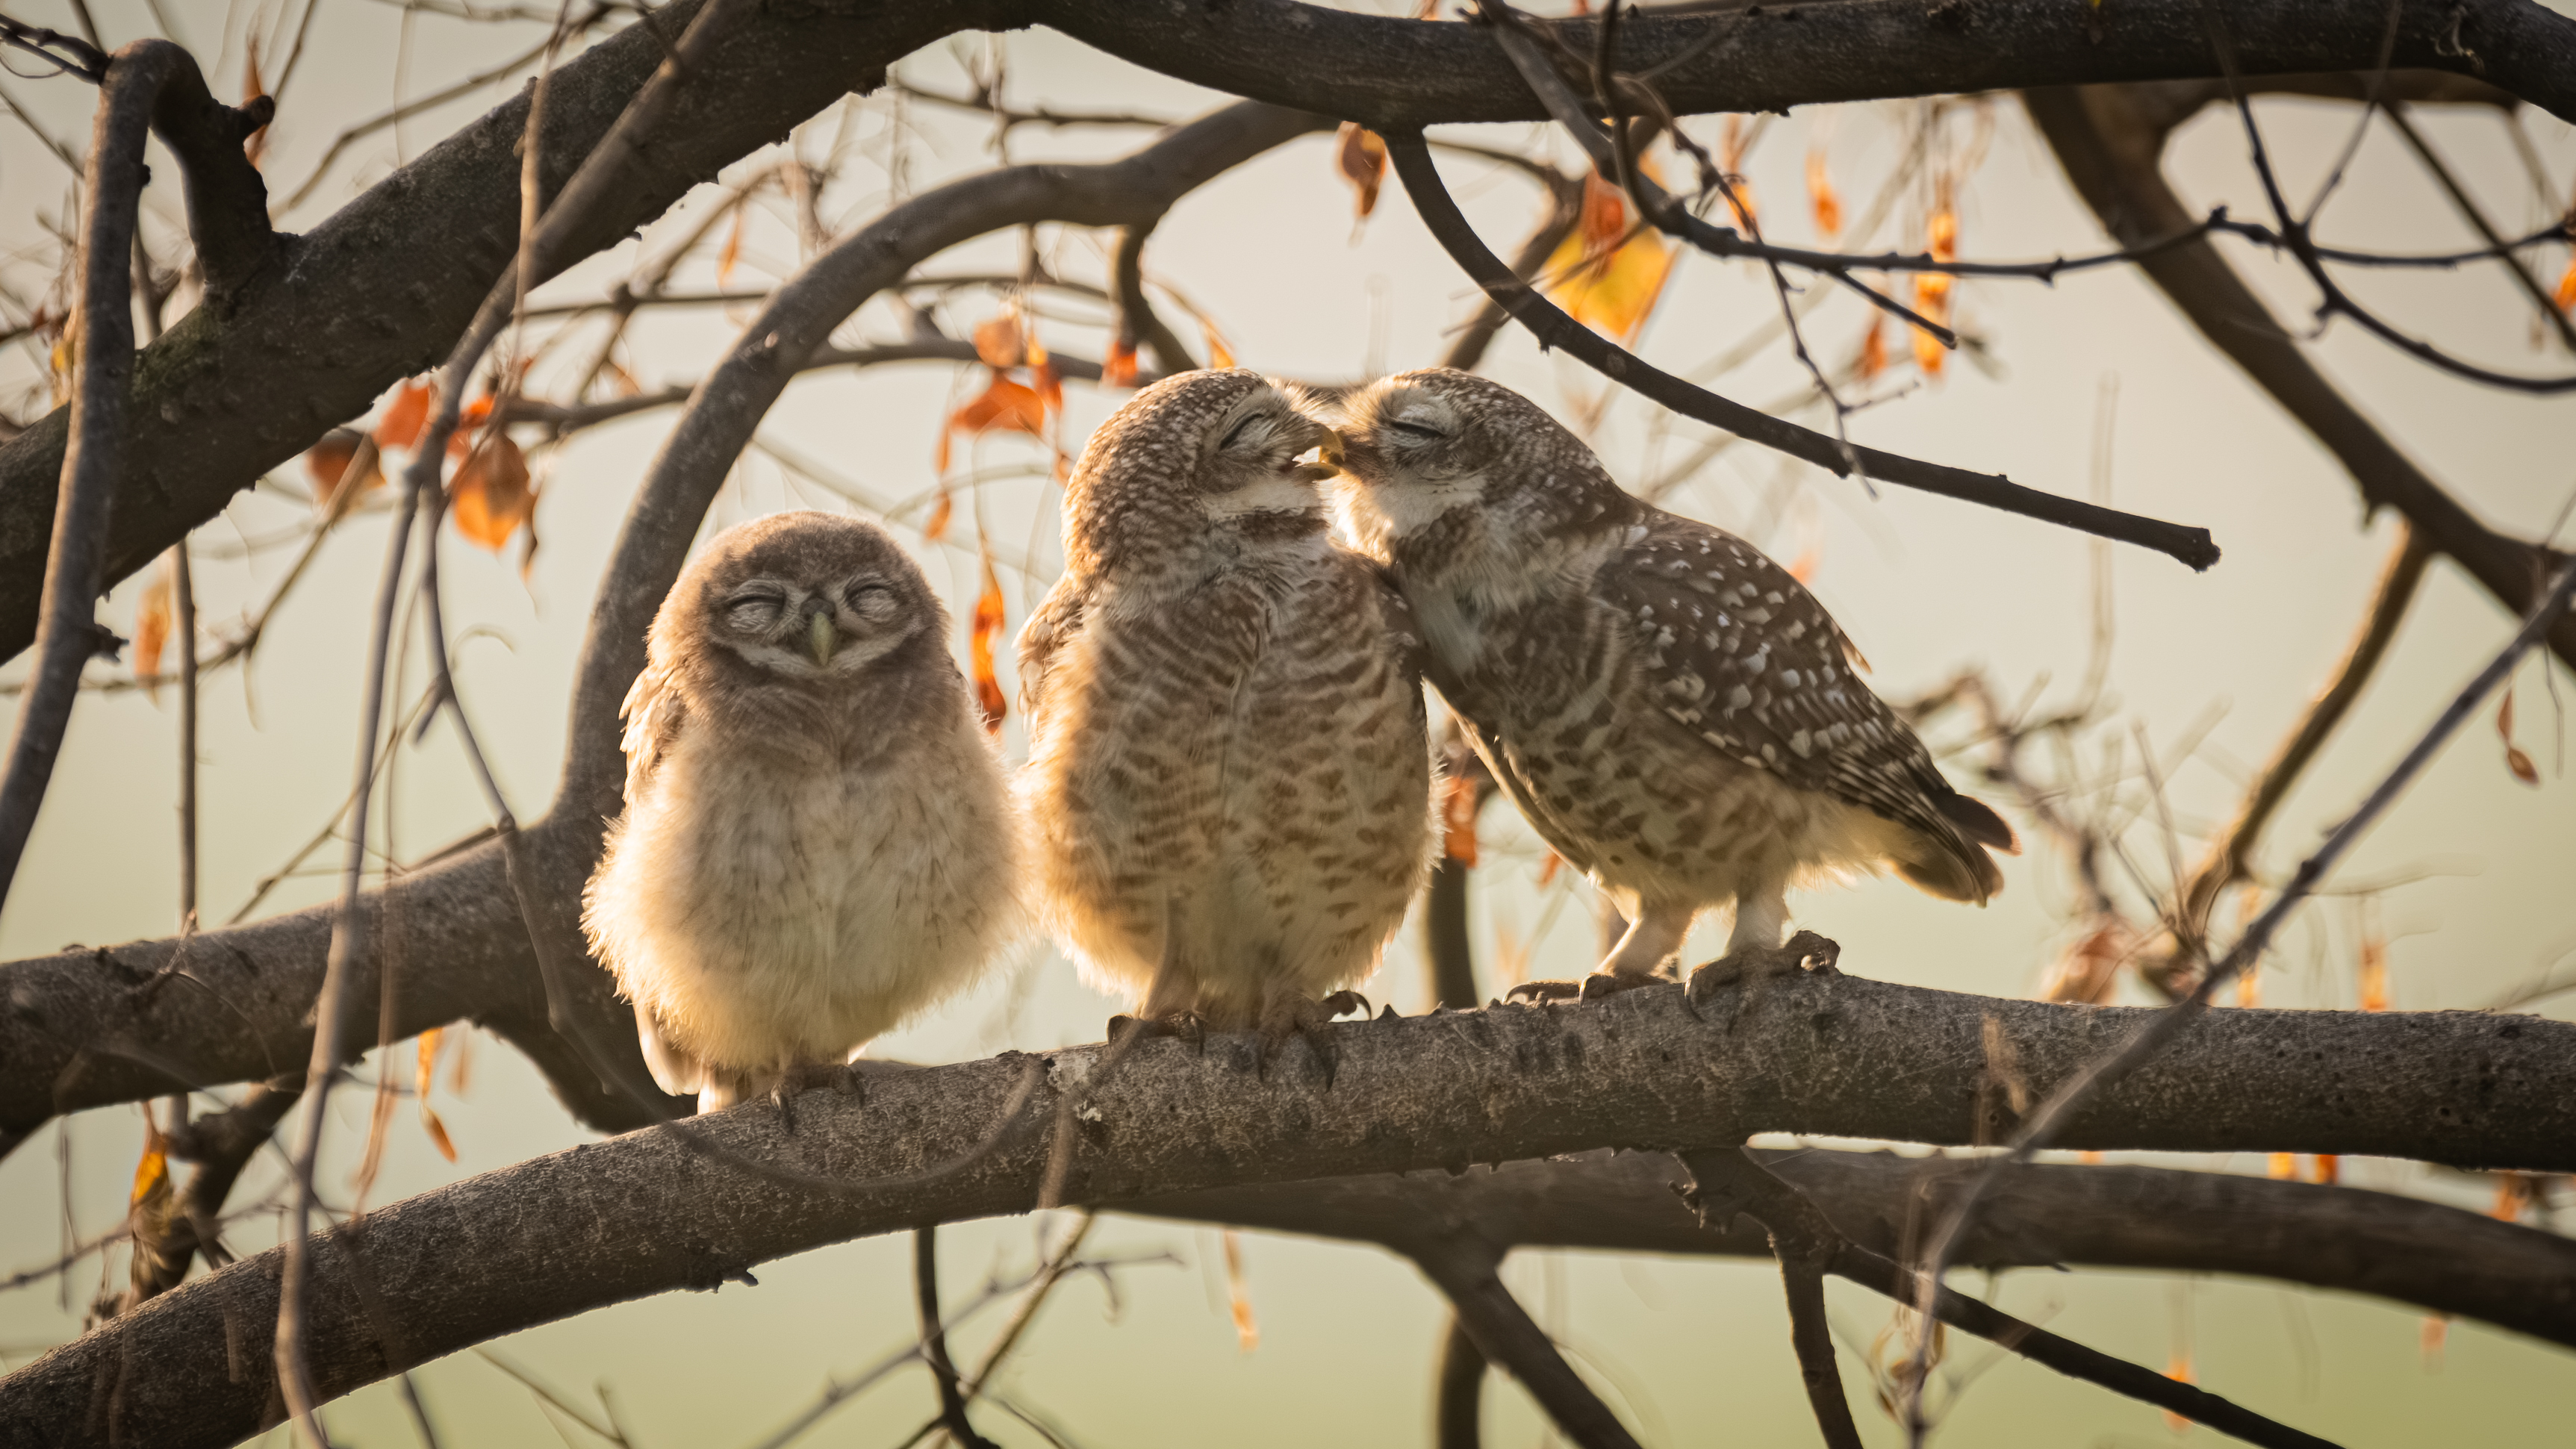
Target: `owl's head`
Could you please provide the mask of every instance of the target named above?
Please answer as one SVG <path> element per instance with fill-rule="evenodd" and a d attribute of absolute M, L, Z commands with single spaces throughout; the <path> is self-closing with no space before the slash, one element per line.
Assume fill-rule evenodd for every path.
<path fill-rule="evenodd" d="M 1248 369 L 1180 373 L 1141 390 L 1094 432 L 1066 488 L 1064 542 L 1068 570 L 1079 573 L 1166 561 L 1216 539 L 1230 543 L 1322 533 L 1326 526 L 1321 481 L 1334 475 L 1339 443 L 1333 431 L 1306 410 L 1292 390 Z"/>
<path fill-rule="evenodd" d="M 769 515 L 717 534 L 684 572 L 654 620 L 651 651 L 660 665 L 697 664 L 691 675 L 745 684 L 815 686 L 859 678 L 893 656 L 917 653 L 924 643 L 944 659 L 945 611 L 919 570 L 884 530 L 866 521 L 808 510 Z"/>
<path fill-rule="evenodd" d="M 1367 550 L 1385 560 L 1435 542 L 1468 547 L 1469 536 L 1488 545 L 1511 546 L 1630 522 L 1641 507 L 1614 484 L 1587 446 L 1530 400 L 1496 382 L 1454 369 L 1438 368 L 1396 374 L 1362 388 L 1344 401 L 1341 428 L 1343 478 L 1338 492 L 1353 534 Z"/>

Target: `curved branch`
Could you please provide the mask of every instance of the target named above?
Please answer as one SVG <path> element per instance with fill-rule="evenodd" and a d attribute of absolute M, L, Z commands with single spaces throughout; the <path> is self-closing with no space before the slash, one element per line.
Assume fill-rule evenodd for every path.
<path fill-rule="evenodd" d="M 1853 456 L 1870 477 L 2019 514 L 2163 552 L 2198 570 L 2215 563 L 2219 553 L 2206 530 L 2149 519 L 2023 487 L 2004 479 L 1865 448 L 1847 449 L 1834 439 L 1734 402 L 1651 366 L 1573 319 L 1513 275 L 1481 242 L 1447 193 L 1419 133 L 1386 136 L 1390 158 L 1425 223 L 1461 268 L 1547 347 L 1559 348 L 1607 377 L 1671 409 L 1844 476 L 1851 472 Z"/>
<path fill-rule="evenodd" d="M 2139 266 L 2214 346 L 2236 363 L 2342 463 L 2360 492 L 2366 512 L 2389 506 L 2405 517 L 2431 547 L 2453 559 L 2514 614 L 2527 611 L 2562 556 L 2492 530 L 2412 461 L 2324 377 L 2215 247 L 2204 238 L 2145 259 Z M 2112 236 L 2125 242 L 2168 231 L 2191 216 L 2161 174 L 2159 160 L 2169 131 L 2212 99 L 2224 99 L 2224 89 L 2092 86 L 2025 91 L 2022 101 L 2077 190 Z M 2557 622 L 2547 637 L 2551 652 L 2576 667 L 2576 617 Z"/>
<path fill-rule="evenodd" d="M 1152 349 L 1157 367 L 1166 374 L 1194 370 L 1200 366 L 1180 339 L 1157 314 L 1145 292 L 1142 271 L 1142 249 L 1161 218 L 1157 216 L 1120 228 L 1110 274 L 1110 299 L 1119 316 L 1118 339 L 1132 350 L 1140 345 Z"/>
<path fill-rule="evenodd" d="M 203 308 L 140 359 L 128 477 L 113 515 L 105 576 L 116 580 L 143 566 L 259 476 L 444 353 L 506 261 L 518 206 L 513 146 L 525 128 L 525 97 L 504 104 L 292 243 L 293 266 L 270 268 L 223 323 Z M 960 29 L 1046 23 L 1131 61 L 1222 90 L 1360 120 L 1382 131 L 1447 121 L 1544 119 L 1489 40 L 1464 26 L 1383 19 L 1275 0 L 1144 11 L 1121 0 L 920 0 L 895 6 L 811 7 L 759 17 L 711 62 L 709 97 L 563 261 L 621 240 L 700 180 L 880 77 L 889 63 Z M 1981 0 L 1973 6 L 1925 6 L 1918 0 L 1846 0 L 1846 4 L 1767 7 L 1711 46 L 1705 18 L 1644 15 L 1625 24 L 1622 61 L 1639 70 L 1688 56 L 1655 79 L 1676 111 L 1775 110 L 1822 102 L 2067 84 L 2209 76 L 2207 45 L 2186 6 L 2131 9 L 2109 20 L 2054 0 Z M 2473 75 L 2565 118 L 2576 118 L 2576 23 L 2528 0 L 2409 6 L 2390 57 L 2396 66 Z M 14 655 L 31 639 L 66 425 L 60 411 L 0 447 L 0 656 Z M 2245 0 L 2230 7 L 2242 72 L 2250 77 L 2368 69 L 2378 61 L 2386 11 L 2380 0 Z M 595 46 L 556 76 L 545 168 L 550 181 L 569 173 L 662 56 L 653 27 L 636 26 Z M 293 412 L 239 406 L 243 396 L 296 398 Z M 675 0 L 672 24 L 694 12 L 694 0 Z M 1580 44 L 1592 32 L 1579 21 L 1565 29 Z"/>
<path fill-rule="evenodd" d="M 1978 1119 L 1987 1030 L 2004 1031 L 2036 1088 L 2044 1091 L 2152 1012 L 1982 999 L 1837 976 L 1773 982 L 1753 1001 L 1718 1000 L 1706 1023 L 1686 1012 L 1678 986 L 1648 988 L 1575 1009 L 1511 1007 L 1347 1026 L 1334 1087 L 1308 1054 L 1293 1052 L 1260 1077 L 1252 1036 L 1144 1042 L 1099 1091 L 1067 1200 L 1117 1204 L 1174 1192 L 1533 1157 L 1612 1144 L 1723 1145 L 1764 1130 L 1966 1143 L 1996 1134 Z M 1044 1134 L 1026 1134 L 963 1171 L 852 1196 L 808 1194 L 726 1165 L 653 1131 L 538 1158 L 371 1213 L 364 1234 L 317 1237 L 311 1299 L 316 1387 L 335 1394 L 493 1335 L 648 1293 L 714 1284 L 771 1258 L 851 1237 L 1028 1208 L 1047 1164 Z M 2556 1171 L 2576 1164 L 2576 1024 L 2513 1017 L 2231 1010 L 2210 1015 L 2172 1050 L 2102 1097 L 2065 1135 L 2070 1146 L 2377 1153 Z M 276 1311 L 274 1252 L 184 1285 L 0 1382 L 0 1420 L 33 1442 L 81 1443 L 94 1383 L 130 1349 L 155 1365 L 126 1384 L 129 1422 L 180 1425 L 162 1443 L 227 1444 L 262 1423 L 272 1390 L 257 1363 L 236 1383 L 227 1364 L 225 1320 L 257 1335 Z M 979 1144 L 1031 1059 L 1015 1056 L 872 1078 L 865 1097 L 815 1092 L 799 1100 L 792 1137 L 771 1108 L 754 1105 L 697 1120 L 722 1151 L 852 1180 L 915 1172 Z M 1101 1046 L 1045 1055 L 1050 1093 L 1079 1092 Z"/>
<path fill-rule="evenodd" d="M 1551 1340 L 1501 1282 L 1496 1272 L 1503 1253 L 1469 1232 L 1459 1231 L 1431 1236 L 1411 1251 L 1415 1263 L 1452 1304 L 1456 1323 L 1483 1362 L 1500 1367 L 1517 1379 L 1568 1438 L 1585 1449 L 1642 1449 L 1623 1423 L 1574 1371 Z"/>

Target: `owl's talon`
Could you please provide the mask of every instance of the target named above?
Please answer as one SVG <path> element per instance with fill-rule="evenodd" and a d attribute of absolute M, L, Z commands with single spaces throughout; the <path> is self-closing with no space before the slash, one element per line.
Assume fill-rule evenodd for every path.
<path fill-rule="evenodd" d="M 1540 1003 L 1580 998 L 1585 990 L 1582 982 L 1543 980 L 1522 982 L 1510 988 L 1502 999 L 1507 1002 Z"/>
<path fill-rule="evenodd" d="M 1740 982 L 1756 987 L 1764 979 L 1807 971 L 1820 975 L 1838 975 L 1839 944 L 1810 930 L 1801 930 L 1781 947 L 1741 947 L 1693 971 L 1685 992 L 1685 1004 L 1695 1009 L 1709 1000 L 1720 989 Z"/>
<path fill-rule="evenodd" d="M 1337 1017 L 1355 1012 L 1364 1018 L 1370 1014 L 1371 1007 L 1367 997 L 1354 990 L 1345 989 L 1328 994 L 1321 999 L 1319 1006 L 1327 1017 Z"/>
<path fill-rule="evenodd" d="M 1669 983 L 1666 978 L 1657 975 L 1613 971 L 1593 973 L 1584 979 L 1580 987 L 1580 1000 L 1590 1002 L 1632 990 Z"/>
<path fill-rule="evenodd" d="M 1356 995 L 1345 990 L 1319 1001 L 1297 996 L 1284 996 L 1274 1001 L 1265 1012 L 1257 1030 L 1256 1073 L 1265 1081 L 1268 1067 L 1291 1035 L 1304 1038 L 1322 1070 L 1325 1088 L 1330 1089 L 1336 1080 L 1341 1054 L 1331 1017 L 1352 1007 L 1338 1004 L 1336 998 Z"/>

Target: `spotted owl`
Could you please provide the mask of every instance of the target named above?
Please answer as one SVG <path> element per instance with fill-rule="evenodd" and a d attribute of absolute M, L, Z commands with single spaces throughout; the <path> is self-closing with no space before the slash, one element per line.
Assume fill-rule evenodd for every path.
<path fill-rule="evenodd" d="M 1990 808 L 1953 790 L 1909 727 L 1853 673 L 1851 645 L 1815 599 L 1789 574 L 1732 534 L 1659 510 L 1621 491 L 1583 443 L 1524 397 L 1481 377 L 1439 368 L 1383 379 L 1348 400 L 1341 499 L 1353 534 L 1386 567 L 1411 604 L 1426 645 L 1427 671 L 1498 781 L 1549 845 L 1599 884 L 1633 923 L 1587 985 L 1591 995 L 1653 980 L 1704 908 L 1734 904 L 1728 954 L 1694 991 L 1753 969 L 1777 969 L 1791 883 L 1889 865 L 1934 896 L 1983 904 L 2003 883 L 1988 849 L 2014 850 L 2014 833 Z"/>
<path fill-rule="evenodd" d="M 815 512 L 783 512 L 719 533 L 678 579 L 651 626 L 648 664 L 625 701 L 626 805 L 586 893 L 584 925 L 596 953 L 634 1004 L 645 1055 L 657 1083 L 712 1110 L 780 1085 L 796 1067 L 844 1061 L 868 1041 L 972 982 L 1013 928 L 1021 861 L 1016 812 L 1005 774 L 946 646 L 948 615 L 919 570 L 876 525 Z"/>
<path fill-rule="evenodd" d="M 1018 665 L 1032 744 L 1026 782 L 1040 894 L 1049 926 L 1094 984 L 1129 994 L 1144 1018 L 1223 1030 L 1306 1031 L 1323 1051 L 1316 999 L 1369 976 L 1427 869 L 1430 839 L 1429 752 L 1409 612 L 1372 563 L 1332 541 L 1320 480 L 1332 475 L 1333 433 L 1256 372 L 1226 369 L 1178 375 L 1140 391 L 1095 432 L 1065 491 L 1065 574 L 1023 631 Z"/>

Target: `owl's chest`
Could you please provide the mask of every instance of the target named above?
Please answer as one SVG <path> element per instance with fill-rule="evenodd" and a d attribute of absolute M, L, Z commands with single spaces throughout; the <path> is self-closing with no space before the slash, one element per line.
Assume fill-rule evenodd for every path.
<path fill-rule="evenodd" d="M 855 759 L 826 743 L 803 749 L 729 748 L 711 738 L 682 748 L 667 766 L 663 827 L 676 851 L 690 861 L 694 887 L 704 895 L 759 902 L 798 913 L 865 909 L 874 887 L 913 873 L 919 855 L 943 835 L 934 782 L 937 771 L 905 768 L 902 760 L 878 756 Z"/>

